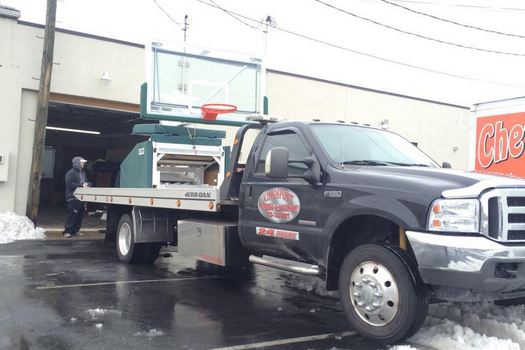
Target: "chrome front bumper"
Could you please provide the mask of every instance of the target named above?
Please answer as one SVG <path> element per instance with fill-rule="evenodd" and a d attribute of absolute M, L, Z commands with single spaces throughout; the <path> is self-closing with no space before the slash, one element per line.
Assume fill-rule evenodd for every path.
<path fill-rule="evenodd" d="M 482 236 L 457 236 L 410 231 L 406 231 L 406 234 L 416 258 L 421 277 L 425 283 L 432 285 L 456 288 L 464 288 L 475 292 L 488 293 L 520 293 L 525 292 L 525 245 L 503 245 Z M 510 266 L 501 264 L 512 264 L 513 273 L 508 276 L 503 277 L 495 271 L 503 266 Z"/>

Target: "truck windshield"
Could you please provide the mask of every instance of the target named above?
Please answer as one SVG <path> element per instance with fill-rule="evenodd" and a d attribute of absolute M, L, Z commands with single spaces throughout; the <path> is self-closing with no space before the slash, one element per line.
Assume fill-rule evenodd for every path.
<path fill-rule="evenodd" d="M 425 154 L 412 144 L 397 134 L 381 130 L 357 126 L 341 125 L 320 124 L 318 125 L 312 125 L 312 129 L 319 139 L 321 144 L 332 159 L 337 162 L 345 164 L 368 165 L 374 166 L 382 165 L 418 166 L 433 167 L 439 167 L 436 163 Z"/>

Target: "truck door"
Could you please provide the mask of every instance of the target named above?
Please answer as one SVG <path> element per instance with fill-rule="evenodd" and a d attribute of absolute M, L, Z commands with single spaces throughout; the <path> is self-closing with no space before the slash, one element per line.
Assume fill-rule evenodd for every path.
<path fill-rule="evenodd" d="M 303 160 L 313 155 L 313 151 L 298 129 L 292 128 L 266 134 L 261 145 L 247 165 L 246 173 L 243 179 L 243 190 L 240 197 L 240 231 L 243 244 L 247 247 L 270 255 L 306 261 L 315 261 L 316 247 L 321 230 L 318 226 L 319 205 L 322 199 L 321 186 L 313 185 L 301 178 L 271 179 L 265 175 L 265 163 L 268 152 L 275 147 L 286 147 L 289 151 L 289 160 Z M 301 176 L 309 169 L 304 163 L 290 163 L 288 167 L 288 175 Z"/>

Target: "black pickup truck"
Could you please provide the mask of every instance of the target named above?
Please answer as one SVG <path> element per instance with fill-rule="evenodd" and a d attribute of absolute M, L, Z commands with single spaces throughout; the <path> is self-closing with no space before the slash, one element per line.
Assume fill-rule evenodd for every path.
<path fill-rule="evenodd" d="M 223 181 L 214 187 L 184 185 L 150 189 L 108 188 L 78 189 L 76 195 L 81 200 L 108 204 L 107 240 L 114 241 L 121 260 L 128 262 L 153 262 L 162 244 L 179 245 L 179 253 L 222 266 L 243 265 L 249 262 L 323 278 L 328 290 L 338 290 L 350 325 L 364 336 L 383 343 L 395 343 L 416 334 L 425 319 L 429 302 L 436 301 L 517 300 L 525 296 L 525 180 L 442 168 L 415 146 L 397 134 L 366 126 L 338 123 L 284 121 L 275 123 L 254 123 L 239 128 Z M 260 130 L 244 165 L 239 160 L 243 141 L 247 132 L 253 129 Z"/>

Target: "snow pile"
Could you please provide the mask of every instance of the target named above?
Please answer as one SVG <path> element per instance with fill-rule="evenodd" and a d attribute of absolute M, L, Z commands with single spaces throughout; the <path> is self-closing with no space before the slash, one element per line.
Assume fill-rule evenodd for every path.
<path fill-rule="evenodd" d="M 333 298 L 334 299 L 338 299 L 339 295 L 337 291 L 326 291 L 325 281 L 322 280 L 316 277 L 310 277 L 301 275 L 285 273 L 281 273 L 281 276 L 285 278 L 285 285 L 289 287 L 310 292 L 325 297 Z"/>
<path fill-rule="evenodd" d="M 407 341 L 409 345 L 398 345 L 391 348 L 391 350 L 413 350 L 420 349 L 477 350 L 493 349 L 502 350 L 525 350 L 525 306 L 499 306 L 486 301 L 477 303 L 444 303 L 430 305 L 428 316 L 423 326 L 419 332 Z M 308 291 L 324 297 L 338 298 L 338 293 L 326 291 L 324 281 L 317 278 L 285 273 L 280 274 L 285 278 L 285 285 L 292 288 Z M 313 308 L 310 312 L 316 312 Z"/>
<path fill-rule="evenodd" d="M 88 309 L 86 312 L 90 314 L 92 318 L 98 317 L 104 315 L 105 311 L 106 310 L 101 308 L 98 308 L 94 309 Z"/>
<path fill-rule="evenodd" d="M 520 350 L 520 346 L 509 339 L 503 339 L 482 334 L 476 332 L 470 328 L 446 319 L 431 318 L 427 319 L 425 326 L 409 341 L 415 344 L 437 349 L 458 350 L 498 349 L 499 350 Z"/>
<path fill-rule="evenodd" d="M 17 240 L 40 239 L 45 239 L 45 230 L 39 227 L 35 228 L 31 220 L 24 216 L 17 215 L 11 212 L 0 213 L 0 244 L 10 243 Z"/>
<path fill-rule="evenodd" d="M 147 332 L 138 332 L 134 333 L 134 336 L 144 336 L 150 338 L 164 335 L 164 334 L 161 330 L 157 330 L 156 328 L 152 329 L 151 329 Z"/>
<path fill-rule="evenodd" d="M 431 305 L 428 317 L 422 329 L 408 342 L 425 347 L 452 350 L 476 350 L 481 349 L 516 350 L 525 349 L 525 306 L 497 306 L 490 302 L 480 303 L 448 303 Z"/>
<path fill-rule="evenodd" d="M 499 306 L 487 301 L 475 303 L 444 303 L 430 305 L 427 319 L 419 332 L 407 341 L 408 345 L 398 345 L 391 348 L 391 350 L 441 349 L 454 350 L 483 350 L 487 349 L 502 350 L 525 350 L 525 305 L 511 306 Z M 338 293 L 326 291 L 324 282 L 318 278 L 282 273 L 281 276 L 285 278 L 285 285 L 292 288 L 308 291 L 324 297 L 338 298 Z M 316 312 L 313 308 L 310 312 Z"/>

